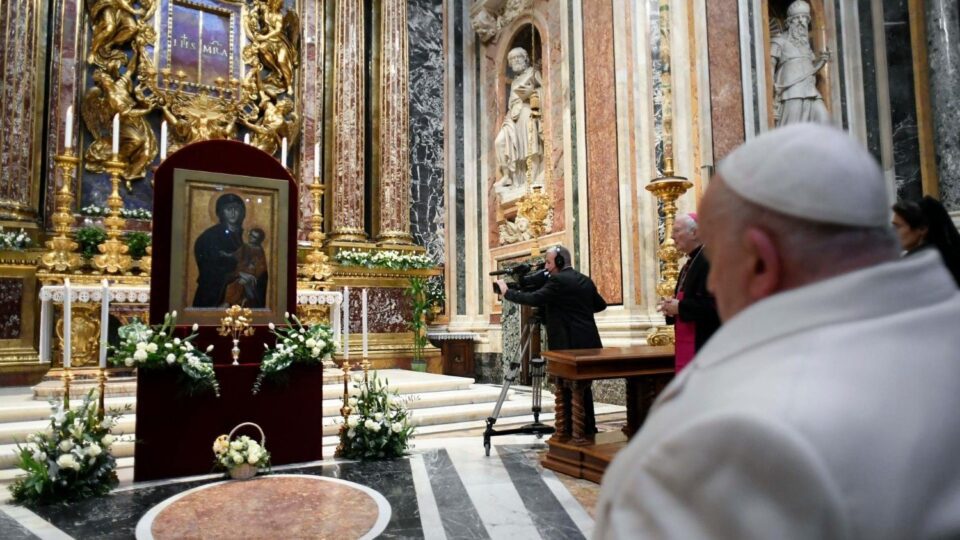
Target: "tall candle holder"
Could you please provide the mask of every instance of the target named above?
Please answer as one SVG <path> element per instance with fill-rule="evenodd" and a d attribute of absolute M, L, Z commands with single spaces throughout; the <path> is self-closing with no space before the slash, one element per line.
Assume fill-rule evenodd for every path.
<path fill-rule="evenodd" d="M 313 212 L 310 219 L 311 229 L 308 238 L 312 244 L 313 250 L 306 255 L 306 261 L 300 270 L 301 276 L 315 281 L 327 282 L 333 272 L 327 263 L 328 257 L 323 251 L 323 243 L 325 239 L 325 235 L 322 230 L 323 225 L 322 202 L 324 187 L 319 177 L 315 177 L 314 182 L 308 186 L 312 199 Z"/>
<path fill-rule="evenodd" d="M 133 267 L 132 257 L 128 254 L 129 248 L 120 238 L 126 226 L 126 220 L 120 215 L 124 204 L 119 192 L 120 176 L 124 167 L 123 163 L 118 160 L 118 156 L 114 154 L 111 159 L 105 163 L 106 170 L 110 173 L 112 188 L 111 194 L 107 200 L 107 205 L 110 210 L 110 214 L 105 220 L 107 239 L 97 247 L 102 254 L 93 257 L 94 267 L 101 272 L 110 273 L 126 273 Z"/>
<path fill-rule="evenodd" d="M 98 390 L 99 394 L 98 399 L 98 419 L 102 422 L 105 415 L 105 395 L 107 378 L 106 367 L 100 367 L 98 373 Z"/>
<path fill-rule="evenodd" d="M 56 236 L 45 243 L 49 250 L 41 258 L 41 264 L 50 271 L 68 272 L 82 267 L 82 260 L 80 254 L 76 252 L 79 246 L 70 236 L 70 229 L 74 219 L 72 209 L 74 198 L 71 189 L 74 176 L 79 160 L 72 148 L 66 148 L 64 154 L 53 157 L 57 167 L 61 170 L 62 186 L 56 195 L 56 212 L 52 217 Z"/>
<path fill-rule="evenodd" d="M 66 366 L 62 369 L 61 380 L 62 378 L 64 392 L 63 399 L 63 407 L 65 411 L 70 409 L 70 389 L 73 376 L 70 366 Z"/>
<path fill-rule="evenodd" d="M 242 307 L 238 305 L 234 305 L 226 310 L 226 316 L 221 319 L 221 325 L 217 330 L 219 335 L 232 337 L 233 347 L 231 350 L 233 361 L 232 365 L 239 365 L 239 338 L 242 336 L 252 336 L 254 333 L 254 328 L 249 324 L 252 320 L 252 313 L 251 309 Z"/>
<path fill-rule="evenodd" d="M 665 157 L 664 176 L 655 179 L 648 183 L 645 189 L 653 194 L 662 204 L 664 224 L 664 239 L 656 253 L 658 258 L 663 262 L 660 281 L 655 288 L 659 297 L 670 297 L 674 295 L 678 274 L 678 262 L 682 255 L 672 237 L 673 226 L 677 211 L 676 200 L 688 190 L 693 184 L 684 177 L 674 176 L 672 157 Z M 673 344 L 675 340 L 672 326 L 658 326 L 647 338 L 648 345 L 661 346 Z"/>
<path fill-rule="evenodd" d="M 347 423 L 352 410 L 349 404 L 349 383 L 350 363 L 347 358 L 343 358 L 340 366 L 343 373 L 343 394 L 342 398 L 343 402 L 340 411 L 342 418 L 342 423 L 339 430 L 339 441 L 335 451 L 334 457 L 342 457 L 345 448 L 343 442 L 345 439 L 346 432 L 349 428 Z"/>

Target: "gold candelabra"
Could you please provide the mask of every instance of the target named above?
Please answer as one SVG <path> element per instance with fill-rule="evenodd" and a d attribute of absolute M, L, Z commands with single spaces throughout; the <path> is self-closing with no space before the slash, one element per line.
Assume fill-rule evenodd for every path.
<path fill-rule="evenodd" d="M 252 320 L 252 313 L 251 309 L 242 307 L 238 305 L 234 305 L 226 309 L 226 315 L 221 320 L 221 325 L 217 330 L 219 335 L 232 337 L 233 347 L 231 350 L 234 366 L 239 365 L 239 338 L 242 336 L 251 336 L 254 332 L 254 328 L 249 324 Z"/>
<path fill-rule="evenodd" d="M 41 257 L 41 264 L 49 270 L 67 272 L 80 268 L 82 264 L 80 254 L 76 252 L 79 246 L 70 236 L 70 229 L 74 220 L 72 209 L 74 198 L 71 188 L 75 171 L 79 161 L 72 148 L 67 148 L 64 154 L 55 156 L 54 160 L 61 171 L 62 186 L 56 195 L 56 212 L 52 217 L 55 231 L 57 235 L 45 244 L 50 250 Z"/>
<path fill-rule="evenodd" d="M 300 275 L 308 279 L 323 282 L 327 282 L 333 272 L 327 263 L 328 257 L 323 251 L 323 244 L 325 237 L 323 230 L 322 200 L 324 189 L 319 177 L 315 177 L 314 182 L 310 184 L 308 188 L 311 194 L 313 207 L 313 212 L 310 219 L 311 231 L 307 237 L 312 242 L 313 249 L 306 257 L 306 263 L 300 268 Z"/>
<path fill-rule="evenodd" d="M 111 160 L 106 162 L 105 166 L 111 177 L 112 191 L 107 200 L 107 205 L 110 210 L 110 214 L 105 220 L 107 239 L 97 247 L 101 253 L 93 257 L 94 267 L 101 272 L 110 273 L 127 273 L 133 266 L 133 259 L 128 253 L 129 247 L 120 239 L 126 225 L 126 220 L 122 216 L 123 200 L 120 195 L 119 187 L 124 164 L 118 160 L 118 155 L 114 154 Z"/>
<path fill-rule="evenodd" d="M 345 439 L 346 432 L 349 428 L 347 424 L 352 410 L 349 404 L 349 398 L 350 362 L 345 356 L 341 361 L 341 369 L 343 373 L 343 402 L 340 411 L 342 418 L 342 423 L 339 432 L 339 440 L 338 445 L 335 450 L 335 457 L 341 457 L 345 449 L 343 442 Z"/>
<path fill-rule="evenodd" d="M 682 255 L 672 237 L 672 232 L 677 210 L 676 200 L 688 190 L 693 184 L 683 177 L 674 176 L 673 163 L 672 157 L 665 157 L 664 176 L 652 180 L 646 187 L 662 204 L 662 209 L 664 218 L 664 239 L 656 253 L 658 258 L 662 261 L 661 279 L 656 287 L 657 294 L 661 297 L 670 297 L 674 295 L 678 274 L 678 262 Z M 657 346 L 669 345 L 674 343 L 673 326 L 659 326 L 647 337 L 648 345 Z"/>
<path fill-rule="evenodd" d="M 63 401 L 63 406 L 65 411 L 70 409 L 70 392 L 71 382 L 73 378 L 73 375 L 70 367 L 63 367 L 61 376 L 64 390 Z"/>
<path fill-rule="evenodd" d="M 99 392 L 98 401 L 98 419 L 102 422 L 105 415 L 105 395 L 107 378 L 106 367 L 100 367 L 98 374 L 98 388 Z"/>

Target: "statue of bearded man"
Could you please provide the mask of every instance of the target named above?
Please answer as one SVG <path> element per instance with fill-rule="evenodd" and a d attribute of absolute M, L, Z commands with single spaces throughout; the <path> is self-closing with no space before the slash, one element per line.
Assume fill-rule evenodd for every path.
<path fill-rule="evenodd" d="M 829 123 L 829 115 L 820 93 L 816 87 L 816 75 L 829 60 L 829 52 L 825 51 L 816 56 L 813 52 L 809 41 L 810 7 L 805 0 L 796 0 L 788 6 L 786 21 L 787 28 L 785 32 L 771 39 L 771 58 L 774 76 L 774 98 L 776 125 L 780 126 L 800 122 Z"/>
<path fill-rule="evenodd" d="M 540 109 L 542 81 L 540 72 L 530 65 L 527 51 L 522 48 L 514 48 L 508 54 L 508 62 L 514 75 L 508 100 L 508 109 L 495 142 L 495 148 L 500 179 L 497 184 L 505 187 L 520 186 L 526 182 L 528 167 L 530 170 L 533 183 L 542 183 L 543 173 L 543 145 L 539 114 L 532 114 L 532 107 Z"/>

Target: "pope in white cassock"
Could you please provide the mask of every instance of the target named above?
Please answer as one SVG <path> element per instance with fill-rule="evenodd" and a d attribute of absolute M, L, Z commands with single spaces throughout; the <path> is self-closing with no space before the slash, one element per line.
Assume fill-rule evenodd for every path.
<path fill-rule="evenodd" d="M 936 252 L 901 260 L 891 231 L 887 189 L 881 169 L 861 145 L 836 129 L 808 122 L 770 131 L 736 150 L 720 164 L 701 205 L 700 229 L 711 264 L 710 282 L 724 324 L 689 365 L 660 395 L 641 430 L 616 458 L 604 476 L 594 532 L 596 538 L 855 539 L 960 538 L 960 294 Z"/>

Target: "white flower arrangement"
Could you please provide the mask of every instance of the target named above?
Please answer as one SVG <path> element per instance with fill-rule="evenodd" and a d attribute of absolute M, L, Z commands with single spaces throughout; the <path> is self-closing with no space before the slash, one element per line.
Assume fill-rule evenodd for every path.
<path fill-rule="evenodd" d="M 383 268 L 397 270 L 420 269 L 432 268 L 436 266 L 435 262 L 426 255 L 393 250 L 375 251 L 363 251 L 355 249 L 338 251 L 333 260 L 343 266 L 355 266 L 373 268 Z"/>
<path fill-rule="evenodd" d="M 152 212 L 146 209 L 139 208 L 137 209 L 131 209 L 123 208 L 121 211 L 121 216 L 128 219 L 148 220 L 152 220 Z M 111 209 L 92 204 L 81 208 L 80 213 L 81 215 L 93 217 L 105 217 L 111 214 Z"/>
<path fill-rule="evenodd" d="M 110 433 L 122 411 L 110 411 L 100 420 L 94 390 L 90 390 L 78 409 L 65 409 L 60 401 L 51 403 L 52 410 L 48 430 L 27 436 L 27 446 L 17 445 L 16 453 L 19 458 L 19 467 L 28 473 L 20 477 L 9 487 L 15 501 L 43 504 L 65 501 L 75 501 L 94 496 L 106 495 L 119 482 L 115 472 L 116 462 L 109 449 L 116 439 Z"/>
<path fill-rule="evenodd" d="M 286 327 L 278 327 L 273 323 L 269 324 L 270 331 L 276 336 L 276 343 L 274 347 L 264 344 L 266 352 L 262 359 L 260 366 L 260 372 L 254 384 L 253 393 L 257 395 L 264 379 L 274 375 L 288 368 L 292 363 L 317 364 L 330 359 L 338 345 L 329 326 L 321 324 L 306 326 L 294 315 L 285 312 Z"/>
<path fill-rule="evenodd" d="M 409 441 L 414 429 L 410 422 L 410 413 L 406 405 L 406 398 L 401 398 L 396 391 L 389 390 L 387 381 L 379 379 L 374 371 L 366 381 L 354 382 L 348 400 L 352 413 L 341 427 L 340 434 L 340 457 L 367 460 L 393 458 L 404 455 L 409 445 Z"/>
<path fill-rule="evenodd" d="M 216 466 L 228 471 L 236 467 L 246 464 L 258 469 L 270 467 L 270 453 L 256 440 L 244 435 L 232 440 L 225 434 L 218 437 L 213 445 Z"/>
<path fill-rule="evenodd" d="M 164 316 L 162 325 L 152 328 L 137 320 L 118 329 L 120 341 L 119 347 L 110 346 L 111 364 L 137 368 L 156 369 L 179 366 L 192 389 L 211 389 L 219 397 L 219 388 L 211 359 L 208 354 L 213 348 L 212 344 L 203 351 L 192 345 L 197 336 L 198 325 L 194 324 L 189 335 L 184 338 L 174 337 L 175 324 L 177 313 L 175 311 Z"/>
<path fill-rule="evenodd" d="M 22 228 L 17 232 L 12 232 L 4 231 L 2 226 L 0 226 L 0 250 L 4 250 L 21 251 L 27 248 L 31 245 L 31 239 Z"/>

